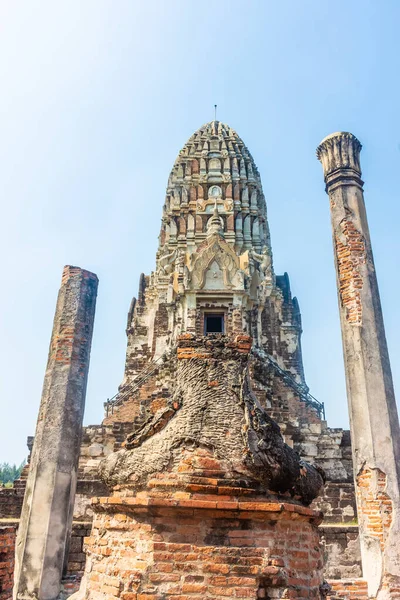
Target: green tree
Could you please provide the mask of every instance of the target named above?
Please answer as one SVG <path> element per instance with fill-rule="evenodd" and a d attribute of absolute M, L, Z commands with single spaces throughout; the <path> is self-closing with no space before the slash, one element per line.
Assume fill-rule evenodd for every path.
<path fill-rule="evenodd" d="M 26 461 L 24 460 L 19 466 L 13 465 L 8 464 L 10 463 L 0 463 L 0 486 L 4 486 L 8 483 L 7 487 L 15 481 L 19 477 L 24 466 Z"/>

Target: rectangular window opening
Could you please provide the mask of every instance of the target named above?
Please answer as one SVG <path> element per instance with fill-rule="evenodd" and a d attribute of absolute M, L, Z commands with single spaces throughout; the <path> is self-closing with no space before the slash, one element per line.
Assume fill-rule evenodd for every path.
<path fill-rule="evenodd" d="M 204 314 L 204 330 L 206 335 L 214 333 L 224 333 L 224 314 Z"/>

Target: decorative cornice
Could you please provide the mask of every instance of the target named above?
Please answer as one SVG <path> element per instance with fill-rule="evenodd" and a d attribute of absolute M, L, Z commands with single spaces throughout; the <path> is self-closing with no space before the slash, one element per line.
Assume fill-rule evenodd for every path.
<path fill-rule="evenodd" d="M 327 185 L 336 180 L 338 176 L 341 178 L 355 178 L 361 181 L 360 153 L 362 146 L 358 139 L 352 134 L 348 132 L 336 132 L 323 139 L 316 151 L 317 158 L 322 164 L 324 172 L 325 181 Z"/>

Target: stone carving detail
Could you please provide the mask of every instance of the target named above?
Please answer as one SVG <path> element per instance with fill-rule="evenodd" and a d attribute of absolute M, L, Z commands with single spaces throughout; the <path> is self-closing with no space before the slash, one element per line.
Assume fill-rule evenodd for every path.
<path fill-rule="evenodd" d="M 195 222 L 193 214 L 189 214 L 188 216 L 187 229 L 188 233 L 191 232 L 193 232 L 195 228 Z"/>
<path fill-rule="evenodd" d="M 222 219 L 219 215 L 217 201 L 215 201 L 215 206 L 214 211 L 212 217 L 208 220 L 207 225 L 207 235 L 209 236 L 215 234 L 223 235 L 224 228 L 224 224 Z"/>
<path fill-rule="evenodd" d="M 169 250 L 168 246 L 165 246 L 163 252 L 158 260 L 158 274 L 163 275 L 163 276 L 168 275 L 172 273 L 174 269 L 174 265 L 177 255 L 177 250 L 175 249 L 172 251 Z"/>
<path fill-rule="evenodd" d="M 246 427 L 244 428 L 249 452 L 247 456 L 247 461 L 259 469 L 260 476 L 264 478 L 268 488 L 277 491 L 289 491 L 294 496 L 300 497 L 305 504 L 310 504 L 320 491 L 325 481 L 325 475 L 322 469 L 313 466 L 300 459 L 299 455 L 286 445 L 281 435 L 279 426 L 272 420 L 261 406 L 252 392 L 247 376 L 243 383 L 242 393 L 244 397 Z"/>
<path fill-rule="evenodd" d="M 216 158 L 212 158 L 209 163 L 209 171 L 215 171 L 220 172 L 221 170 L 221 165 L 220 160 Z"/>
<path fill-rule="evenodd" d="M 317 158 L 321 161 L 324 170 L 325 178 L 336 170 L 345 168 L 352 169 L 361 175 L 360 158 L 360 153 L 362 146 L 358 139 L 353 134 L 346 132 L 339 132 L 330 135 L 321 142 L 317 149 Z"/>
<path fill-rule="evenodd" d="M 226 199 L 224 203 L 224 205 L 225 211 L 230 212 L 233 210 L 233 200 L 231 199 Z"/>
<path fill-rule="evenodd" d="M 224 287 L 223 273 L 217 261 L 214 261 L 206 271 L 205 278 L 204 289 L 223 289 Z"/>
<path fill-rule="evenodd" d="M 214 185 L 210 187 L 208 193 L 208 197 L 212 199 L 219 198 L 222 196 L 222 191 L 220 187 L 216 185 Z"/>
<path fill-rule="evenodd" d="M 174 193 L 172 199 L 172 208 L 178 209 L 180 208 L 181 198 L 181 193 L 179 188 L 175 188 Z"/>
<path fill-rule="evenodd" d="M 215 261 L 218 265 L 223 273 L 224 287 L 231 288 L 233 284 L 233 279 L 239 269 L 239 262 L 237 256 L 227 243 L 217 236 L 213 236 L 210 242 L 200 253 L 195 259 L 191 271 L 191 278 L 192 288 L 196 289 L 200 289 L 204 287 L 206 273 L 212 263 Z"/>
<path fill-rule="evenodd" d="M 254 248 L 259 251 L 262 245 L 269 244 L 269 231 L 264 227 L 255 227 L 255 232 L 252 236 L 253 220 L 262 223 L 266 222 L 265 201 L 257 168 L 247 148 L 234 130 L 219 122 L 212 122 L 206 124 L 193 135 L 178 155 L 169 179 L 168 196 L 169 200 L 165 203 L 164 218 L 170 222 L 171 217 L 176 216 L 178 209 L 182 214 L 193 210 L 195 201 L 196 213 L 212 212 L 210 202 L 217 198 L 220 200 L 219 211 L 243 213 L 244 249 Z M 203 228 L 197 228 L 191 240 L 192 246 L 201 243 L 203 237 L 198 234 L 204 233 Z M 243 245 L 240 241 L 235 243 L 237 251 L 241 251 Z M 169 232 L 171 240 L 175 239 L 172 225 Z M 165 241 L 160 240 L 160 248 Z M 250 212 L 252 216 L 245 221 Z M 233 231 L 236 235 L 235 222 Z"/>
<path fill-rule="evenodd" d="M 272 260 L 271 253 L 268 248 L 265 244 L 263 248 L 261 254 L 256 253 L 252 248 L 249 252 L 249 256 L 257 262 L 258 262 L 260 271 L 264 277 L 266 279 L 270 280 L 272 275 Z"/>

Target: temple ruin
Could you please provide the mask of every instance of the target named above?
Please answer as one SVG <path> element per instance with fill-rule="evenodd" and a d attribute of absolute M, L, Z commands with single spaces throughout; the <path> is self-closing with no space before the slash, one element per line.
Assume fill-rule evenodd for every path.
<path fill-rule="evenodd" d="M 323 404 L 312 396 L 306 382 L 301 353 L 302 324 L 299 303 L 291 292 L 288 274 L 275 274 L 266 205 L 259 172 L 248 149 L 233 128 L 214 120 L 194 133 L 179 153 L 168 180 L 154 273 L 140 276 L 138 296 L 132 300 L 127 319 L 127 349 L 124 376 L 116 396 L 106 402 L 103 423 L 82 428 L 72 527 L 58 560 L 60 583 L 56 591 L 41 581 L 30 595 L 15 584 L 14 599 L 63 600 L 75 592 L 79 600 L 133 600 L 302 599 L 383 600 L 400 598 L 399 557 L 395 538 L 398 526 L 398 459 L 400 438 L 383 329 L 362 194 L 359 161 L 360 143 L 350 134 L 334 134 L 318 147 L 331 204 L 343 335 L 349 349 L 345 357 L 354 449 L 353 456 L 349 431 L 328 427 Z M 2 575 L 1 535 L 14 540 L 25 492 L 37 469 L 40 440 L 36 440 L 30 462 L 13 489 L 0 490 L 0 517 L 8 521 L 0 533 L 0 571 Z M 369 381 L 366 366 L 373 323 L 378 323 L 373 341 L 375 363 L 384 365 L 369 377 L 370 402 L 354 382 Z M 378 389 L 379 406 L 369 428 L 357 422 L 357 405 L 368 417 Z M 26 496 L 18 539 L 29 539 Z M 22 553 L 17 549 L 16 577 L 19 582 Z M 56 481 L 48 483 L 50 513 Z M 364 361 L 353 363 L 355 342 Z M 382 410 L 386 430 L 377 431 Z M 69 472 L 73 471 L 74 445 L 70 453 Z M 11 593 L 0 590 L 0 600 L 8 600 Z M 354 486 L 353 458 L 356 469 L 357 495 Z M 89 354 L 81 375 L 86 378 Z M 85 338 L 87 354 L 90 349 L 90 336 Z M 94 312 L 92 284 L 89 303 Z M 357 363 L 356 379 L 349 374 Z M 70 276 L 88 272 L 68 270 Z M 82 399 L 82 385 L 75 393 Z M 369 430 L 369 439 L 359 432 Z"/>

